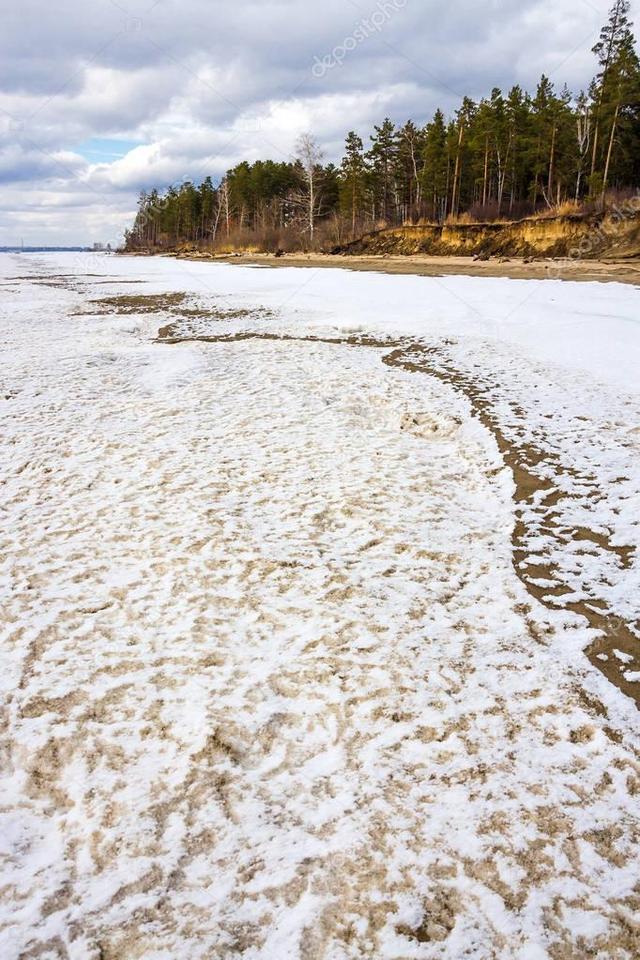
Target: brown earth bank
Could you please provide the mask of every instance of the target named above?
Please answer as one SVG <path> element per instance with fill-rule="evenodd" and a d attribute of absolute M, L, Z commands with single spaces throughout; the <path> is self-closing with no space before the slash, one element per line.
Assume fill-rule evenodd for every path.
<path fill-rule="evenodd" d="M 640 282 L 640 214 L 627 205 L 604 216 L 536 217 L 514 222 L 408 225 L 376 231 L 326 253 L 320 252 L 262 252 L 253 248 L 212 250 L 192 245 L 182 245 L 174 248 L 131 251 L 140 254 L 167 254 L 189 259 L 222 261 L 250 265 L 328 267 L 430 276 L 463 275 L 533 279 L 612 281 L 636 284 Z"/>
<path fill-rule="evenodd" d="M 409 225 L 376 231 L 334 250 L 342 253 L 454 256 L 545 258 L 566 258 L 572 261 L 598 259 L 624 259 L 640 256 L 640 219 L 635 202 L 610 210 L 607 215 L 589 216 L 582 215 L 533 217 L 513 222 L 467 223 Z"/>

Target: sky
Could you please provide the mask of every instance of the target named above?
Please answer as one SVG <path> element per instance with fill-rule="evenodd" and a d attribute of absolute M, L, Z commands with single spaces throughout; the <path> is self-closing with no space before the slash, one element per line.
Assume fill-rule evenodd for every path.
<path fill-rule="evenodd" d="M 596 69 L 591 49 L 607 16 L 610 0 L 340 0 L 234 0 L 25 0 L 5 6 L 0 41 L 0 245 L 117 243 L 132 220 L 140 190 L 221 175 L 241 159 L 291 160 L 298 135 L 310 131 L 320 142 L 327 160 L 340 160 L 345 133 L 354 128 L 366 141 L 374 125 L 388 116 L 400 124 L 409 118 L 423 125 L 438 106 L 452 114 L 465 94 L 477 99 L 499 86 L 506 90 L 516 82 L 532 90 L 542 72 L 577 91 L 587 86 Z"/>

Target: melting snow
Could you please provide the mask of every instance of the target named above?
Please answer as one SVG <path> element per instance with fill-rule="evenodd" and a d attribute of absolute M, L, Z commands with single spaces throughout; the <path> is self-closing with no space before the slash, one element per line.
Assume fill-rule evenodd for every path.
<path fill-rule="evenodd" d="M 20 255 L 0 258 L 0 334 L 3 349 L 1 554 L 4 770 L 0 824 L 3 883 L 0 950 L 4 958 L 299 958 L 631 958 L 638 955 L 638 743 L 635 707 L 580 654 L 592 636 L 581 617 L 549 610 L 532 600 L 512 567 L 513 484 L 493 437 L 470 413 L 469 401 L 438 379 L 387 368 L 374 348 L 269 340 L 171 345 L 152 342 L 163 322 L 208 335 L 246 330 L 310 334 L 355 330 L 456 340 L 448 346 L 460 364 L 477 364 L 505 388 L 497 404 L 540 399 L 521 420 L 523 436 L 540 429 L 561 454 L 583 456 L 600 478 L 627 477 L 601 505 L 597 521 L 627 546 L 638 544 L 637 360 L 640 356 L 639 292 L 614 286 L 378 276 L 327 271 L 259 270 L 130 258 Z M 89 300 L 133 293 L 186 291 L 195 315 L 103 313 Z M 637 564 L 624 571 L 594 553 L 593 566 L 567 569 L 579 591 L 592 578 L 607 575 L 609 600 L 626 616 L 637 613 Z M 245 311 L 241 319 L 211 317 L 218 305 Z"/>

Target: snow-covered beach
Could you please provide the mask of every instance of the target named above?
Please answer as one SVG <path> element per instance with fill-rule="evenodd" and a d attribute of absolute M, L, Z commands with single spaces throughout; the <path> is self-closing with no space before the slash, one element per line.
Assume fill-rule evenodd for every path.
<path fill-rule="evenodd" d="M 640 291 L 632 286 L 467 278 L 404 277 L 330 270 L 270 269 L 98 255 L 0 256 L 2 509 L 0 513 L 3 743 L 0 951 L 7 958 L 321 958 L 632 958 L 640 952 L 638 837 L 640 773 L 634 688 L 640 689 L 640 658 L 629 650 L 640 620 Z M 504 447 L 537 454 L 525 461 L 539 482 L 524 501 Z M 613 641 L 588 661 L 598 635 L 580 608 L 605 618 Z M 386 338 L 405 343 L 406 368 L 384 364 Z M 412 343 L 417 367 L 428 351 L 430 370 L 410 370 Z"/>

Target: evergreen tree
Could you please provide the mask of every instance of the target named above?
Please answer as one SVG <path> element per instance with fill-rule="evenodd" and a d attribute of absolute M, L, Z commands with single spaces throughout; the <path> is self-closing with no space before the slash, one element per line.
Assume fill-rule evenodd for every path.
<path fill-rule="evenodd" d="M 473 169 L 469 162 L 472 144 L 470 135 L 476 115 L 477 106 L 469 97 L 464 97 L 460 109 L 456 112 L 455 131 L 456 145 L 455 143 L 453 178 L 451 189 L 451 200 L 450 207 L 452 216 L 457 216 L 461 209 L 461 205 L 473 202 L 474 194 Z"/>
<path fill-rule="evenodd" d="M 374 134 L 370 137 L 372 145 L 366 157 L 371 165 L 373 190 L 374 194 L 374 220 L 377 214 L 383 221 L 388 222 L 392 220 L 394 192 L 394 176 L 397 151 L 397 142 L 395 134 L 395 127 L 390 119 L 386 118 L 381 126 L 374 126 Z"/>
<path fill-rule="evenodd" d="M 448 199 L 448 175 L 449 161 L 447 143 L 447 131 L 444 114 L 441 110 L 437 110 L 432 121 L 426 127 L 423 146 L 421 180 L 423 201 L 426 214 L 430 219 L 440 222 L 446 218 L 448 211 L 447 207 Z"/>
<path fill-rule="evenodd" d="M 362 139 L 353 131 L 347 134 L 345 145 L 345 154 L 342 160 L 340 175 L 339 197 L 341 210 L 351 220 L 351 237 L 355 240 L 357 223 L 364 205 L 367 186 L 367 166 L 364 155 L 364 147 Z"/>
<path fill-rule="evenodd" d="M 419 162 L 422 151 L 424 137 L 422 133 L 410 119 L 397 133 L 396 138 L 396 204 L 399 209 L 399 215 L 403 221 L 413 221 L 421 200 L 421 184 L 419 172 Z"/>
<path fill-rule="evenodd" d="M 590 185 L 592 195 L 600 194 L 603 200 L 610 178 L 614 161 L 623 167 L 625 159 L 614 156 L 616 146 L 620 139 L 628 144 L 628 149 L 637 145 L 638 99 L 640 91 L 640 66 L 635 49 L 635 41 L 629 19 L 630 5 L 629 0 L 615 0 L 608 19 L 593 50 L 598 58 L 599 72 L 591 87 L 594 119 Z"/>

